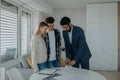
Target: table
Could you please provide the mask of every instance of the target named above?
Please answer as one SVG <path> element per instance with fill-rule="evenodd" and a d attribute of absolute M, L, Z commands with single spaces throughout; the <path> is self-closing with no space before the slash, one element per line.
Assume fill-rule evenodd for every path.
<path fill-rule="evenodd" d="M 93 71 L 83 69 L 71 67 L 66 67 L 68 68 L 59 68 L 59 70 L 55 73 L 61 74 L 61 76 L 54 77 L 55 79 L 60 80 L 106 80 L 105 77 L 104 77 L 101 75 Z M 46 75 L 35 73 L 33 73 L 30 77 L 30 79 L 28 80 L 41 80 L 46 77 L 50 75 Z M 46 69 L 41 71 L 40 73 L 52 73 L 58 68 L 54 68 L 50 69 Z"/>

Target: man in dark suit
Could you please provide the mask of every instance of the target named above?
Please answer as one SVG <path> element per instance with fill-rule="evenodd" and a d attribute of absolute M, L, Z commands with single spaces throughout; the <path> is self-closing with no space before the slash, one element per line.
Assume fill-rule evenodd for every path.
<path fill-rule="evenodd" d="M 85 69 L 89 69 L 89 60 L 91 56 L 91 53 L 86 42 L 84 32 L 80 27 L 75 26 L 71 24 L 71 21 L 69 17 L 63 17 L 60 22 L 61 25 L 63 29 L 63 36 L 65 43 L 66 55 L 66 59 L 65 61 L 66 65 L 67 65 L 79 68 L 79 63 L 80 63 L 82 68 Z"/>

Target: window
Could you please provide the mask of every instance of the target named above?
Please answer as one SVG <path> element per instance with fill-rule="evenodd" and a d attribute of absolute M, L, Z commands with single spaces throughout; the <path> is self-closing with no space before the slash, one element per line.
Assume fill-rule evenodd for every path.
<path fill-rule="evenodd" d="M 19 6 L 14 6 L 13 3 L 10 3 L 3 0 L 1 0 L 0 11 L 0 64 L 8 61 L 19 57 L 19 55 L 24 55 L 30 53 L 30 48 L 31 32 L 31 24 L 32 16 L 31 16 L 32 14 L 30 10 L 20 6 L 18 7 Z"/>
<path fill-rule="evenodd" d="M 22 24 L 22 39 L 21 37 L 22 41 L 21 39 L 22 43 L 21 41 L 22 45 L 22 55 L 24 55 L 30 53 L 29 47 L 30 49 L 30 43 L 29 45 L 31 36 L 30 33 L 31 35 L 31 15 L 29 13 L 22 11 L 22 22 L 21 20 Z"/>
<path fill-rule="evenodd" d="M 15 5 L 14 7 L 13 5 L 3 1 L 1 1 L 1 6 L 0 21 L 1 24 L 0 29 L 0 53 L 1 53 L 0 55 L 1 63 L 5 62 L 11 59 L 13 59 L 17 57 L 17 39 L 18 31 L 17 33 L 18 29 L 18 9 Z"/>

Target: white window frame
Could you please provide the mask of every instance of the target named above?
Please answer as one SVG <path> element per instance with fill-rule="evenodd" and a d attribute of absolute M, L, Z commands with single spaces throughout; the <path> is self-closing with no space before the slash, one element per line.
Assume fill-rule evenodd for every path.
<path fill-rule="evenodd" d="M 33 31 L 32 33 L 32 28 L 33 24 L 32 26 L 33 22 L 32 24 L 33 20 L 33 12 L 25 7 L 22 6 L 21 9 L 21 18 L 22 16 L 22 11 L 27 13 L 31 15 L 31 21 L 30 19 L 31 22 L 30 29 L 31 27 L 30 32 L 30 37 L 32 37 L 32 35 Z M 29 51 L 30 45 L 29 45 L 27 49 L 27 51 Z M 26 43 L 29 44 L 30 44 L 30 40 L 29 42 Z M 26 54 L 30 54 L 30 52 L 29 52 Z M 22 38 L 22 34 L 21 32 L 21 36 Z M 20 43 L 21 45 L 21 40 Z M 20 30 L 22 30 L 21 28 Z M 21 27 L 22 27 L 22 26 L 21 25 Z M 21 50 L 22 50 L 22 49 L 21 48 Z M 21 54 L 20 55 L 21 57 Z"/>
<path fill-rule="evenodd" d="M 31 32 L 30 32 L 30 36 L 32 37 L 32 34 L 33 34 L 33 25 L 34 25 L 34 22 L 33 22 L 34 20 L 33 20 L 34 19 L 34 12 L 33 9 L 30 10 L 29 6 L 25 6 L 17 3 L 11 0 L 3 0 L 15 6 L 18 8 L 18 35 L 17 35 L 17 39 L 18 41 L 17 41 L 18 43 L 17 43 L 17 54 L 19 59 L 21 57 L 21 51 L 22 49 L 21 49 L 21 38 L 23 37 L 21 36 L 21 27 L 23 27 L 21 26 L 21 17 L 22 17 L 22 11 L 29 13 L 31 15 L 31 30 L 30 30 Z M 0 5 L 1 5 L 1 0 L 0 0 Z M 1 6 L 0 6 L 0 9 L 1 9 Z M 0 31 L 1 31 L 1 28 L 0 28 Z M 1 58 L 1 55 L 0 55 L 0 58 Z M 1 64 L 1 61 L 0 61 L 0 64 Z M 2 47 L 0 46 L 0 48 Z M 1 11 L 1 10 L 0 10 Z M 0 23 L 1 23 L 1 22 Z M 1 35 L 0 36 L 1 36 Z M 29 42 L 28 42 L 29 43 Z M 1 54 L 1 53 L 0 53 Z"/>
<path fill-rule="evenodd" d="M 18 10 L 18 5 L 13 2 L 7 0 L 3 0 L 6 1 L 8 3 L 12 4 L 13 6 L 17 7 Z M 1 63 L 1 53 L 0 53 L 0 64 L 3 64 L 9 61 L 3 62 L 3 63 Z M 17 55 L 18 55 L 18 40 L 17 40 L 17 49 L 16 49 L 17 50 L 16 53 L 17 53 Z M 17 10 L 17 16 L 19 14 Z M 18 24 L 17 24 L 17 30 L 18 30 Z M 2 0 L 0 0 L 0 5 Z M 17 36 L 18 36 L 18 32 L 17 32 Z M 1 6 L 0 6 L 0 9 L 1 9 Z M 14 60 L 14 59 L 11 59 L 11 60 Z M 19 38 L 17 37 L 17 39 Z M 1 48 L 1 46 L 0 47 Z M 17 57 L 18 58 L 18 56 Z M 0 10 L 1 11 L 1 10 Z M 19 18 L 18 18 L 19 19 Z M 0 28 L 1 28 L 1 27 Z M 1 30 L 1 29 L 0 29 Z M 0 35 L 1 36 L 1 35 Z M 0 39 L 1 40 L 1 39 Z M 16 59 L 16 58 L 15 58 Z"/>

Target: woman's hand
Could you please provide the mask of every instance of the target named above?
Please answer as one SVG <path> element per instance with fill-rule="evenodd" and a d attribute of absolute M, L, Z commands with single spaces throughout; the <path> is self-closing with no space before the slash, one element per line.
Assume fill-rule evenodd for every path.
<path fill-rule="evenodd" d="M 39 73 L 39 70 L 35 69 L 34 70 L 35 73 Z"/>

